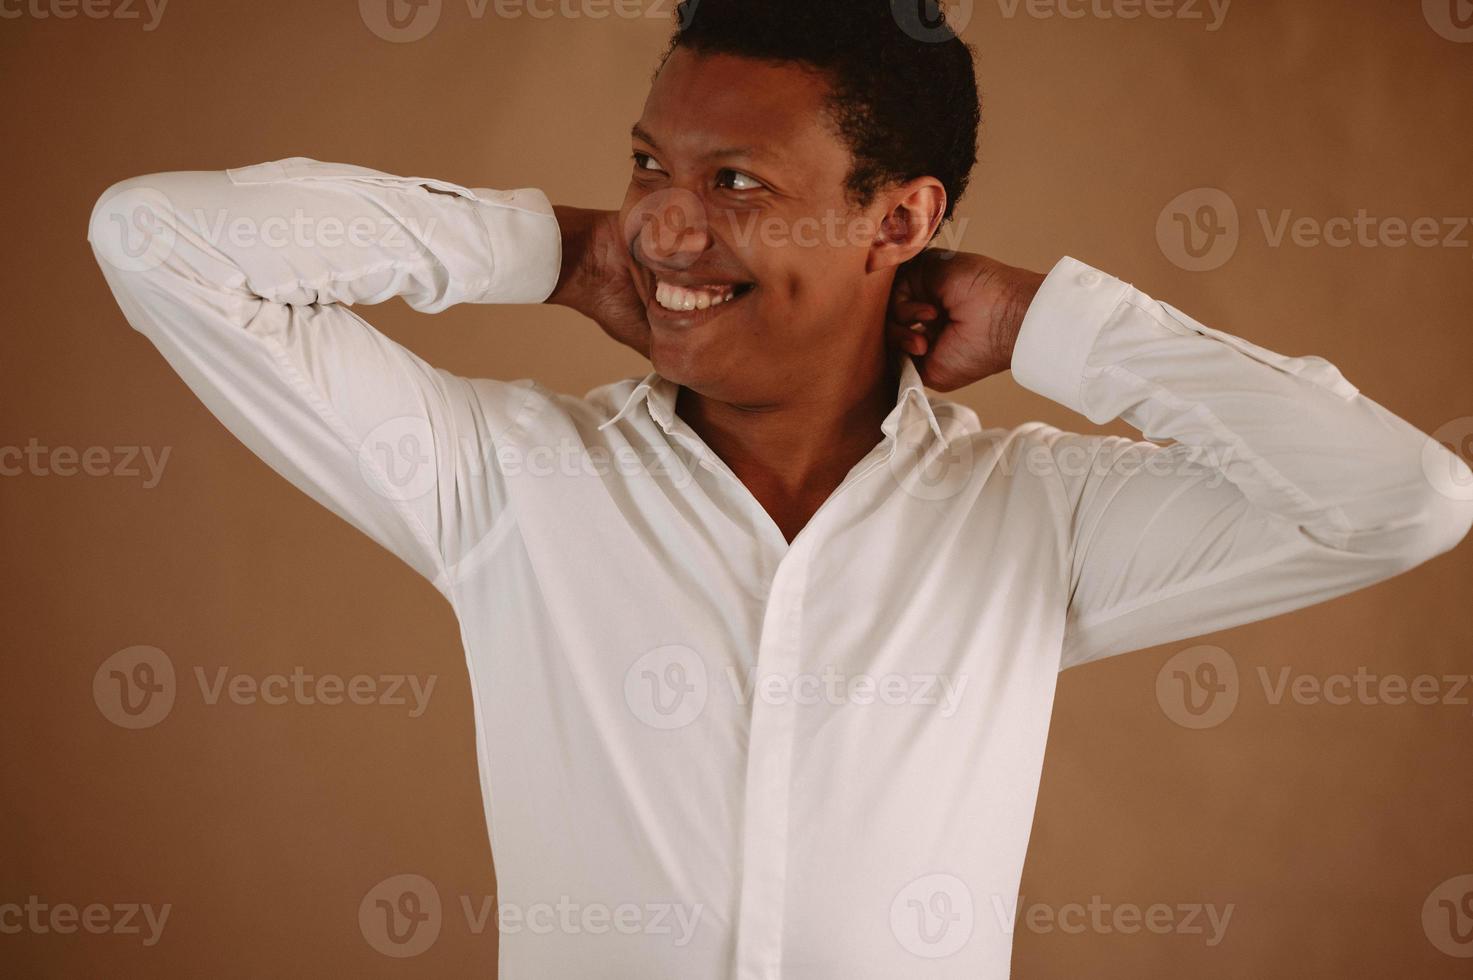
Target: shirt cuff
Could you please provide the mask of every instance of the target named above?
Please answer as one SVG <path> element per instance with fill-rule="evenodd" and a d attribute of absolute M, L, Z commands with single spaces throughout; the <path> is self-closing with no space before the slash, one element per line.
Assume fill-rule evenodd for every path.
<path fill-rule="evenodd" d="M 479 202 L 477 208 L 488 234 L 494 263 L 487 288 L 471 302 L 537 304 L 545 301 L 555 288 L 560 274 L 562 257 L 562 234 L 550 201 L 545 192 L 537 188 L 506 190 L 475 188 L 470 190 Z"/>
<path fill-rule="evenodd" d="M 1066 255 L 1051 270 L 1032 302 L 1017 336 L 1010 367 L 1018 384 L 1082 414 L 1098 424 L 1109 420 L 1091 418 L 1084 403 L 1083 388 L 1085 365 L 1101 331 L 1132 287 L 1128 284 Z"/>

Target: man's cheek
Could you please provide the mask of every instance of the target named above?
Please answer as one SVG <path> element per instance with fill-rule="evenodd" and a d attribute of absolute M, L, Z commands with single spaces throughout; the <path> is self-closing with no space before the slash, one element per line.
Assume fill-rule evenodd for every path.
<path fill-rule="evenodd" d="M 768 291 L 772 300 L 792 306 L 799 306 L 810 302 L 815 291 L 808 278 L 806 270 L 784 268 L 768 275 L 766 279 L 760 281 L 771 287 Z"/>

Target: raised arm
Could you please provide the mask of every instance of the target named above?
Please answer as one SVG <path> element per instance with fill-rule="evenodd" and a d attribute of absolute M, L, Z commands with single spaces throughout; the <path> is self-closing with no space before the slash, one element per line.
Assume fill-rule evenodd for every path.
<path fill-rule="evenodd" d="M 1010 357 L 1014 380 L 1102 425 L 1119 417 L 1141 431 L 1145 439 L 1075 434 L 1044 426 L 1033 435 L 1049 447 L 1064 501 L 1072 587 L 1061 667 L 1255 621 L 1332 598 L 1398 574 L 1456 546 L 1473 524 L 1473 500 L 1433 484 L 1432 473 L 1459 474 L 1448 486 L 1473 487 L 1466 465 L 1419 430 L 1362 394 L 1322 357 L 1288 357 L 1210 327 L 1114 278 L 1067 257 L 1055 266 L 1027 310 Z"/>
<path fill-rule="evenodd" d="M 457 303 L 537 303 L 549 298 L 559 278 L 562 242 L 554 211 L 542 191 L 470 189 L 438 180 L 398 177 L 359 167 L 292 158 L 229 171 L 161 173 L 125 181 L 104 192 L 92 215 L 88 236 L 105 277 L 130 325 L 148 337 L 207 408 L 254 453 L 295 485 L 396 554 L 448 594 L 456 562 L 487 532 L 499 513 L 502 489 L 495 463 L 496 440 L 538 401 L 530 384 L 465 379 L 435 368 L 378 331 L 347 307 L 401 297 L 415 309 L 434 313 Z"/>

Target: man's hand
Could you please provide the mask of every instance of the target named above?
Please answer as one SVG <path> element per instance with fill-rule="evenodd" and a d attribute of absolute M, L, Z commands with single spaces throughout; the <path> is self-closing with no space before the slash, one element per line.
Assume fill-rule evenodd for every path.
<path fill-rule="evenodd" d="M 887 330 L 892 344 L 921 359 L 918 366 L 925 385 L 938 391 L 951 391 L 1010 368 L 1013 347 L 1026 312 L 1046 276 L 1003 264 L 980 255 L 925 250 L 897 270 L 887 321 Z"/>
<path fill-rule="evenodd" d="M 632 261 L 622 234 L 618 212 L 577 208 L 553 205 L 563 237 L 563 261 L 557 285 L 545 302 L 569 307 L 596 321 L 609 336 L 648 358 L 650 354 L 650 328 L 643 303 L 634 285 Z"/>

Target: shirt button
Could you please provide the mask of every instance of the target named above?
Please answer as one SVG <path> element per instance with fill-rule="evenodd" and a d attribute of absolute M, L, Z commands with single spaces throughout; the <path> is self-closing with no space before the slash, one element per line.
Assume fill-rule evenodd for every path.
<path fill-rule="evenodd" d="M 1083 273 L 1079 276 L 1078 281 L 1081 285 L 1088 287 L 1092 287 L 1099 284 L 1102 277 L 1098 272 L 1092 271 L 1088 271 Z"/>

